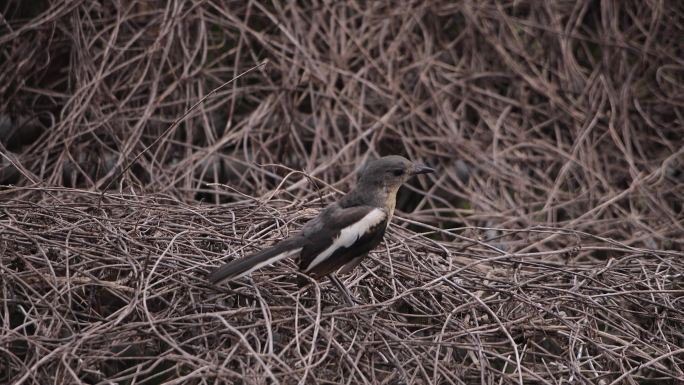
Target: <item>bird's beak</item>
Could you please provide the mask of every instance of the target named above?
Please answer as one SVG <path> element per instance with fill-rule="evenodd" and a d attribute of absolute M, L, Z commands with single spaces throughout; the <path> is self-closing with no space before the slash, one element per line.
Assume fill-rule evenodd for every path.
<path fill-rule="evenodd" d="M 432 173 L 436 170 L 423 164 L 415 164 L 412 173 L 412 175 L 425 174 Z"/>

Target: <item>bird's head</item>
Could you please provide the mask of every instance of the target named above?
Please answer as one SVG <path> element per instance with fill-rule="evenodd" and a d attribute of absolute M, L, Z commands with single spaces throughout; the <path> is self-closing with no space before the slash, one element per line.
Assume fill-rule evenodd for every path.
<path fill-rule="evenodd" d="M 361 171 L 359 180 L 359 184 L 373 186 L 381 186 L 389 190 L 397 190 L 402 184 L 415 175 L 431 173 L 435 170 L 422 164 L 414 163 L 401 156 L 392 155 L 380 158 L 369 162 Z"/>

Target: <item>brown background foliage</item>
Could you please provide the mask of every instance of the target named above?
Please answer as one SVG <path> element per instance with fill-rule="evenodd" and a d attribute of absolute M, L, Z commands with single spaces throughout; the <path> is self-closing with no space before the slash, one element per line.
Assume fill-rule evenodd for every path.
<path fill-rule="evenodd" d="M 675 1 L 597 1 L 315 2 L 189 1 L 6 1 L 0 5 L 0 248 L 1 286 L 0 381 L 15 383 L 436 383 L 673 383 L 684 380 L 684 254 L 684 172 L 684 8 Z M 279 264 L 224 289 L 206 286 L 203 274 L 224 259 L 239 257 L 288 234 L 354 183 L 354 171 L 369 158 L 397 153 L 433 165 L 439 172 L 414 181 L 400 193 L 399 213 L 382 247 L 344 281 L 362 305 L 345 307 L 327 281 L 298 291 L 291 264 Z"/>

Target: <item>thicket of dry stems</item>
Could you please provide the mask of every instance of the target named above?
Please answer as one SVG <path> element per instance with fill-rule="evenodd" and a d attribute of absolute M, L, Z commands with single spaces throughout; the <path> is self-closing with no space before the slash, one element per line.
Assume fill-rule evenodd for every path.
<path fill-rule="evenodd" d="M 85 1 L 8 2 L 0 6 L 0 246 L 0 382 L 16 384 L 301 383 L 461 384 L 678 383 L 684 380 L 684 216 L 682 211 L 684 150 L 684 9 L 675 2 L 613 1 L 331 2 L 309 5 L 284 3 L 191 1 L 101 3 Z M 292 262 L 276 264 L 228 287 L 209 287 L 202 277 L 223 260 L 240 257 L 288 235 L 354 184 L 354 170 L 367 159 L 394 152 L 433 165 L 439 172 L 416 180 L 400 194 L 399 212 L 382 245 L 361 268 L 342 278 L 361 305 L 346 307 L 329 281 L 298 289 Z"/>

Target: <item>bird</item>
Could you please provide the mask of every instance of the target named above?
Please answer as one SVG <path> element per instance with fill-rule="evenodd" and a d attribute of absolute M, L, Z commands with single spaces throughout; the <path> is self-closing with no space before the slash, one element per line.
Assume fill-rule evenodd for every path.
<path fill-rule="evenodd" d="M 356 186 L 338 200 L 324 208 L 319 214 L 304 225 L 299 233 L 280 241 L 269 247 L 242 258 L 227 263 L 216 269 L 207 276 L 208 281 L 215 285 L 235 280 L 251 273 L 256 270 L 284 259 L 299 256 L 298 267 L 301 272 L 317 280 L 327 276 L 340 287 L 334 273 L 338 271 L 343 274 L 349 272 L 355 267 L 381 242 L 394 213 L 397 193 L 402 185 L 415 175 L 431 173 L 435 170 L 423 164 L 412 162 L 400 155 L 389 155 L 370 161 L 361 169 Z"/>

